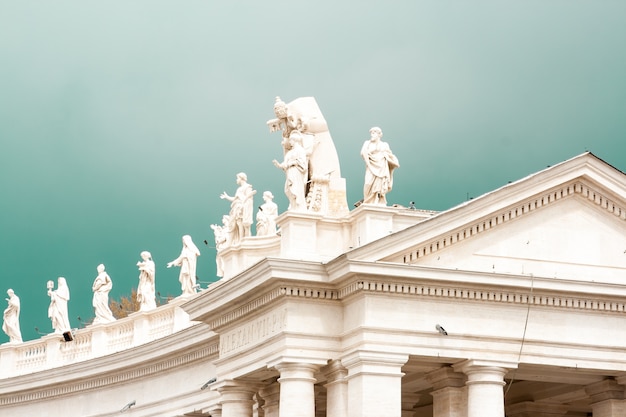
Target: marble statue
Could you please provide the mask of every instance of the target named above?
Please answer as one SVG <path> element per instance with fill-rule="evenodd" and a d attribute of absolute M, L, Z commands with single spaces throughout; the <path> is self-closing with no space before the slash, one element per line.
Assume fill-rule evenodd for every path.
<path fill-rule="evenodd" d="M 336 206 L 333 211 L 342 212 L 347 212 L 347 204 L 345 200 L 345 181 L 341 177 L 339 161 L 335 147 L 326 122 L 314 98 L 310 97 L 302 97 L 294 100 L 287 104 L 282 101 L 280 97 L 276 97 L 274 108 L 275 118 L 267 122 L 270 132 L 282 131 L 282 144 L 284 155 L 288 153 L 291 148 L 290 139 L 292 131 L 296 130 L 301 133 L 303 147 L 308 160 L 307 175 L 305 182 L 306 210 L 325 213 L 329 208 L 330 200 L 334 200 Z"/>
<path fill-rule="evenodd" d="M 370 130 L 370 139 L 365 142 L 361 151 L 361 155 L 365 162 L 366 168 L 364 186 L 364 195 L 363 204 L 370 204 L 387 205 L 386 194 L 391 191 L 393 184 L 393 171 L 400 166 L 397 158 L 391 151 L 388 144 L 382 141 L 382 130 L 378 127 L 372 127 Z"/>
<path fill-rule="evenodd" d="M 220 196 L 221 199 L 225 199 L 231 202 L 231 207 L 229 215 L 230 222 L 229 227 L 229 244 L 232 245 L 238 244 L 243 238 L 251 235 L 251 227 L 253 220 L 253 196 L 257 193 L 247 181 L 247 175 L 242 172 L 236 175 L 236 180 L 238 187 L 234 196 L 230 196 L 224 191 Z"/>
<path fill-rule="evenodd" d="M 58 277 L 58 283 L 57 290 L 53 290 L 54 286 L 54 281 L 48 281 L 47 283 L 48 295 L 51 299 L 48 311 L 48 316 L 51 320 L 53 328 L 56 334 L 60 334 L 71 331 L 68 312 L 68 302 L 70 298 L 70 293 L 69 288 L 64 277 Z"/>
<path fill-rule="evenodd" d="M 155 289 L 155 264 L 152 259 L 150 252 L 146 251 L 142 251 L 140 254 L 142 261 L 137 262 L 137 266 L 140 272 L 139 279 L 139 283 L 137 291 L 137 301 L 140 306 L 139 311 L 149 311 L 156 308 Z"/>
<path fill-rule="evenodd" d="M 229 230 L 230 219 L 228 215 L 224 215 L 222 218 L 222 225 L 213 224 L 210 226 L 214 232 L 215 238 L 216 252 L 217 250 L 216 258 L 216 262 L 217 270 L 216 275 L 219 277 L 223 277 L 224 273 L 224 262 L 222 252 L 228 246 L 228 242 Z"/>
<path fill-rule="evenodd" d="M 115 321 L 115 319 L 109 307 L 109 293 L 112 288 L 112 281 L 105 269 L 105 265 L 101 264 L 97 266 L 98 274 L 92 286 L 93 296 L 92 303 L 95 313 L 95 317 L 93 324 L 109 323 Z"/>
<path fill-rule="evenodd" d="M 276 219 L 278 215 L 278 205 L 273 201 L 274 195 L 269 191 L 265 191 L 263 194 L 264 203 L 259 208 L 256 218 L 257 222 L 256 227 L 256 236 L 273 236 L 277 234 L 276 225 Z"/>
<path fill-rule="evenodd" d="M 306 151 L 302 145 L 302 134 L 297 130 L 291 130 L 287 145 L 287 151 L 284 156 L 284 160 L 281 164 L 277 160 L 273 160 L 273 164 L 284 171 L 286 175 L 286 180 L 284 189 L 289 201 L 289 205 L 288 210 L 303 211 L 307 210 L 306 199 L 306 189 L 308 174 L 308 163 Z"/>
<path fill-rule="evenodd" d="M 6 294 L 10 297 L 6 299 L 9 304 L 4 311 L 2 329 L 9 337 L 9 343 L 15 343 L 22 342 L 19 320 L 20 308 L 20 299 L 14 292 L 12 289 L 8 289 Z"/>
<path fill-rule="evenodd" d="M 196 293 L 196 266 L 197 258 L 200 254 L 199 250 L 193 242 L 190 235 L 184 235 L 182 238 L 183 247 L 180 256 L 167 264 L 167 269 L 173 266 L 177 266 L 181 267 L 179 278 L 182 291 L 182 296 L 189 296 Z"/>

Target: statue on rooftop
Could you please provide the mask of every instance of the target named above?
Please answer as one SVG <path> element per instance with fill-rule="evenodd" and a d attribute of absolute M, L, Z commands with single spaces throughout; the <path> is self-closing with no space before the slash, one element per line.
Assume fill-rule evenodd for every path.
<path fill-rule="evenodd" d="M 290 203 L 287 210 L 302 211 L 306 211 L 307 207 L 306 202 L 306 189 L 308 173 L 308 161 L 306 152 L 302 144 L 302 134 L 297 130 L 291 130 L 287 145 L 287 151 L 284 156 L 284 160 L 281 164 L 277 160 L 273 160 L 273 164 L 284 171 L 286 175 L 286 180 L 284 189 Z"/>
<path fill-rule="evenodd" d="M 386 194 L 391 191 L 393 184 L 393 171 L 400 166 L 397 158 L 391 151 L 389 145 L 381 140 L 382 136 L 382 130 L 378 127 L 372 127 L 370 130 L 370 139 L 365 142 L 361 151 L 361 155 L 365 162 L 366 168 L 364 186 L 364 195 L 363 204 L 370 204 L 387 205 Z"/>
<path fill-rule="evenodd" d="M 179 278 L 179 282 L 181 283 L 182 296 L 187 296 L 194 295 L 197 289 L 196 282 L 196 266 L 197 258 L 200 254 L 199 250 L 193 242 L 190 235 L 184 235 L 182 238 L 183 247 L 180 256 L 167 264 L 167 269 L 173 266 L 177 266 L 181 267 Z"/>
<path fill-rule="evenodd" d="M 216 252 L 217 250 L 216 258 L 216 262 L 217 270 L 216 275 L 219 277 L 223 277 L 224 273 L 224 261 L 222 255 L 222 251 L 228 246 L 228 242 L 230 218 L 227 214 L 222 217 L 222 225 L 213 224 L 210 226 L 214 232 L 215 238 Z"/>
<path fill-rule="evenodd" d="M 2 329 L 9 337 L 9 343 L 17 343 L 22 342 L 22 339 L 19 322 L 20 306 L 20 299 L 14 292 L 12 289 L 8 289 L 6 294 L 10 297 L 6 299 L 9 304 L 4 311 Z"/>
<path fill-rule="evenodd" d="M 257 221 L 256 228 L 256 236 L 272 236 L 276 235 L 276 218 L 278 215 L 278 206 L 273 201 L 274 195 L 269 191 L 265 191 L 263 194 L 264 204 L 260 205 L 256 217 Z"/>
<path fill-rule="evenodd" d="M 92 303 L 95 313 L 95 318 L 92 324 L 100 324 L 113 322 L 115 319 L 109 307 L 109 301 L 108 297 L 109 293 L 112 288 L 112 281 L 105 269 L 105 265 L 101 264 L 97 266 L 98 274 L 92 286 L 93 296 Z"/>
<path fill-rule="evenodd" d="M 286 104 L 277 96 L 274 106 L 275 118 L 267 121 L 270 132 L 282 131 L 282 146 L 285 157 L 291 148 L 290 141 L 291 133 L 296 130 L 300 133 L 307 160 L 305 186 L 306 210 L 325 214 L 342 215 L 348 211 L 345 196 L 345 181 L 341 176 L 338 156 L 326 122 L 314 98 L 310 97 L 304 97 L 298 98 Z"/>
<path fill-rule="evenodd" d="M 52 280 L 47 282 L 48 295 L 51 300 L 48 311 L 48 316 L 51 320 L 53 328 L 56 334 L 60 334 L 71 331 L 68 312 L 68 302 L 70 298 L 70 293 L 69 288 L 64 277 L 58 277 L 58 283 L 57 290 L 53 290 L 54 286 L 54 282 Z"/>
<path fill-rule="evenodd" d="M 238 244 L 243 238 L 251 235 L 251 227 L 253 220 L 253 196 L 257 193 L 247 181 L 247 175 L 241 172 L 236 175 L 236 180 L 238 187 L 234 196 L 230 196 L 224 191 L 220 196 L 221 199 L 225 199 L 231 202 L 231 207 L 229 215 L 230 222 L 229 227 L 229 244 L 232 245 Z"/>
<path fill-rule="evenodd" d="M 142 260 L 136 263 L 140 272 L 139 279 L 139 283 L 137 291 L 137 302 L 139 303 L 140 307 L 139 311 L 149 311 L 156 308 L 155 293 L 155 264 L 152 259 L 150 252 L 146 251 L 142 251 L 140 254 Z"/>

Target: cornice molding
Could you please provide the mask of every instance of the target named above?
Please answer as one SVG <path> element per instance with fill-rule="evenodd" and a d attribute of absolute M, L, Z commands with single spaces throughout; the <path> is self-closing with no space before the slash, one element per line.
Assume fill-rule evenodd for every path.
<path fill-rule="evenodd" d="M 441 250 L 495 228 L 514 220 L 551 205 L 558 201 L 575 196 L 579 196 L 599 206 L 622 220 L 626 220 L 626 208 L 587 183 L 579 180 L 564 185 L 528 199 L 522 202 L 498 211 L 488 216 L 441 235 L 407 251 L 386 257 L 386 261 L 399 262 L 410 264 L 421 258 L 431 255 Z"/>
<path fill-rule="evenodd" d="M 395 294 L 413 297 L 423 297 L 473 301 L 480 302 L 491 302 L 507 304 L 516 304 L 558 308 L 620 313 L 626 313 L 626 301 L 610 300 L 604 300 L 600 297 L 594 298 L 581 295 L 554 295 L 538 293 L 533 294 L 527 289 L 522 289 L 515 291 L 511 289 L 501 290 L 490 288 L 483 289 L 460 285 L 454 286 L 449 286 L 425 283 L 423 282 L 412 284 L 404 282 L 387 282 L 371 280 L 356 280 L 343 287 L 339 292 L 339 299 L 343 300 L 358 293 L 383 294 Z"/>
<path fill-rule="evenodd" d="M 280 285 L 271 289 L 259 297 L 208 322 L 207 323 L 211 330 L 218 329 L 231 323 L 253 312 L 257 315 L 261 309 L 279 298 L 303 298 L 324 300 L 331 301 L 337 301 L 339 296 L 336 289 L 327 287 L 327 288 L 305 284 L 299 285 L 295 284 L 293 285 Z"/>

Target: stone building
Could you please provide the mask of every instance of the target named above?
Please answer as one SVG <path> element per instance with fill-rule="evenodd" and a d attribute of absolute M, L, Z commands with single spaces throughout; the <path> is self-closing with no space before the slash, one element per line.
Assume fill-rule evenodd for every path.
<path fill-rule="evenodd" d="M 177 299 L 150 312 L 138 312 L 114 323 L 90 326 L 77 332 L 72 343 L 53 335 L 21 344 L 7 344 L 0 346 L 0 414 L 8 416 L 94 416 L 351 417 L 620 417 L 625 415 L 626 350 L 626 175 L 588 152 L 442 212 L 364 204 L 343 215 L 287 211 L 277 218 L 280 234 L 268 237 L 250 237 L 223 251 L 224 277 L 189 299 Z"/>

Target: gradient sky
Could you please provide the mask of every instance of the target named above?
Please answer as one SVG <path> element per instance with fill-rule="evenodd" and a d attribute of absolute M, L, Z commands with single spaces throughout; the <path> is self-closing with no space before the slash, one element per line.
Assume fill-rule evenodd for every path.
<path fill-rule="evenodd" d="M 282 157 L 279 134 L 270 134 L 264 122 L 273 117 L 274 96 L 280 95 L 286 102 L 302 96 L 315 96 L 326 119 L 339 154 L 343 176 L 347 179 L 349 205 L 361 198 L 364 165 L 358 153 L 370 127 L 379 125 L 400 163 L 388 201 L 404 205 L 413 200 L 419 208 L 443 210 L 588 150 L 625 172 L 626 168 L 626 2 L 561 0 L 495 1 L 363 1 L 359 2 L 241 1 L 0 1 L 0 292 L 12 287 L 22 300 L 21 328 L 25 341 L 39 337 L 34 328 L 51 333 L 45 282 L 64 275 L 71 290 L 70 315 L 72 327 L 81 327 L 77 317 L 92 318 L 91 289 L 98 264 L 104 263 L 115 285 L 110 295 L 115 299 L 137 285 L 139 252 L 149 249 L 157 265 L 157 290 L 163 295 L 179 295 L 178 268 L 166 269 L 165 264 L 180 254 L 182 234 L 190 234 L 201 251 L 197 275 L 205 284 L 215 280 L 215 254 L 210 224 L 220 222 L 230 205 L 218 195 L 236 190 L 235 173 L 245 171 L 259 198 L 264 190 L 272 190 L 281 212 L 288 206 L 282 190 L 285 175 L 270 162 Z M 9 339 L 0 331 L 0 344 Z"/>

